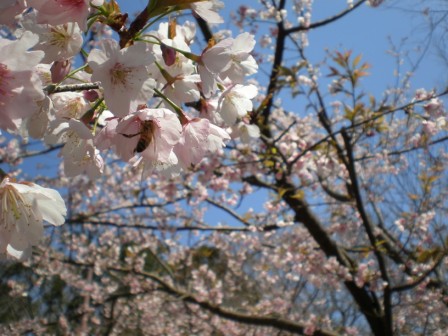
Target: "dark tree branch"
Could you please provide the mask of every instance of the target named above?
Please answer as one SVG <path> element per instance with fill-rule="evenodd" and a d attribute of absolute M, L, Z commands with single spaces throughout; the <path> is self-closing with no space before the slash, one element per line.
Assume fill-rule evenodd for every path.
<path fill-rule="evenodd" d="M 298 32 L 302 31 L 306 31 L 323 26 L 327 25 L 345 16 L 353 11 L 358 7 L 363 4 L 367 0 L 360 0 L 351 7 L 333 16 L 323 20 L 313 23 L 312 23 L 308 26 L 298 26 L 287 29 L 285 32 L 287 35 Z"/>
<path fill-rule="evenodd" d="M 306 201 L 297 197 L 294 193 L 295 189 L 293 185 L 284 180 L 277 180 L 277 186 L 278 190 L 287 190 L 282 195 L 283 199 L 295 213 L 295 220 L 303 224 L 327 257 L 335 257 L 340 264 L 351 270 L 355 270 L 355 264 L 349 257 L 331 238 L 319 221 L 311 211 Z M 366 287 L 361 288 L 352 280 L 347 280 L 343 282 L 354 300 L 360 308 L 369 324 L 374 335 L 383 336 L 384 325 L 384 321 L 381 307 L 376 299 Z"/>
<path fill-rule="evenodd" d="M 200 17 L 196 15 L 194 15 L 194 17 L 201 31 L 203 36 L 206 43 L 213 37 L 213 34 L 209 26 L 205 20 Z"/>
<path fill-rule="evenodd" d="M 277 41 L 275 51 L 274 58 L 265 99 L 260 106 L 257 112 L 253 117 L 253 122 L 258 125 L 263 135 L 267 138 L 271 138 L 271 131 L 269 127 L 269 117 L 273 105 L 273 101 L 277 86 L 277 80 L 283 59 L 287 34 L 286 35 L 283 21 L 277 22 Z M 286 0 L 281 0 L 277 9 L 279 11 L 285 8 Z"/>
<path fill-rule="evenodd" d="M 358 181 L 354 159 L 353 149 L 350 138 L 346 131 L 343 129 L 341 133 L 344 140 L 346 150 L 348 159 L 348 165 L 346 165 L 350 178 L 352 194 L 353 194 L 356 203 L 356 207 L 360 215 L 372 248 L 377 260 L 381 274 L 382 279 L 386 284 L 384 291 L 383 303 L 384 307 L 384 313 L 382 310 L 380 305 L 378 308 L 380 314 L 382 334 L 374 333 L 377 335 L 393 335 L 393 330 L 391 292 L 391 285 L 385 261 L 381 252 L 378 248 L 378 242 L 374 233 L 374 228 L 369 218 L 365 209 Z"/>
<path fill-rule="evenodd" d="M 390 290 L 393 292 L 400 292 L 412 289 L 414 288 L 423 282 L 431 273 L 435 271 L 438 266 L 440 265 L 447 254 L 445 253 L 440 253 L 435 262 L 433 266 L 426 271 L 419 277 L 412 282 L 407 284 L 399 285 L 395 286 Z"/>

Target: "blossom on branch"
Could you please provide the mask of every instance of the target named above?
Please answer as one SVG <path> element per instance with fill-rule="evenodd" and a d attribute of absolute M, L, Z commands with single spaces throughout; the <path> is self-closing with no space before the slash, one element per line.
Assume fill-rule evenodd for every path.
<path fill-rule="evenodd" d="M 255 40 L 252 34 L 246 33 L 238 35 L 235 39 L 231 38 L 225 39 L 204 51 L 201 57 L 202 63 L 199 64 L 198 71 L 202 80 L 202 87 L 205 97 L 208 97 L 217 90 L 217 83 L 228 78 L 237 85 L 243 83 L 245 77 L 256 73 L 259 68 L 254 58 L 250 54 L 255 45 Z"/>
<path fill-rule="evenodd" d="M 59 25 L 71 22 L 76 22 L 84 32 L 87 30 L 87 21 L 88 15 L 92 13 L 92 8 L 90 4 L 97 6 L 101 6 L 105 0 L 92 0 L 94 1 L 86 0 L 28 0 L 28 5 L 36 9 L 37 11 L 37 22 L 43 24 Z"/>
<path fill-rule="evenodd" d="M 224 8 L 224 2 L 217 0 L 212 0 L 206 1 L 201 2 L 193 3 L 191 5 L 192 10 L 205 21 L 211 24 L 218 24 L 224 22 L 223 18 L 217 13 L 220 9 Z"/>
<path fill-rule="evenodd" d="M 24 16 L 24 20 L 21 22 L 24 28 L 38 35 L 39 37 L 39 42 L 34 46 L 33 50 L 40 50 L 44 51 L 45 55 L 41 62 L 44 63 L 51 63 L 55 61 L 60 61 L 71 58 L 80 52 L 83 42 L 82 33 L 77 23 L 71 22 L 59 25 L 40 24 L 36 24 L 36 17 L 35 12 L 33 12 Z"/>
<path fill-rule="evenodd" d="M 132 159 L 135 166 L 143 163 L 145 175 L 151 174 L 153 170 L 165 170 L 169 167 L 177 166 L 178 160 L 176 155 L 173 150 L 174 146 L 179 142 L 182 130 L 181 124 L 176 114 L 165 108 L 152 109 L 144 108 L 130 114 L 121 120 L 117 118 L 109 118 L 104 128 L 95 136 L 95 144 L 98 149 L 103 149 L 112 148 L 121 159 L 128 162 Z M 140 156 L 135 159 L 136 154 Z"/>
<path fill-rule="evenodd" d="M 38 40 L 37 36 L 29 32 L 25 32 L 19 40 L 12 41 L 0 38 L 0 48 L 2 52 L 0 54 L 0 128 L 12 130 L 16 130 L 21 122 L 20 118 L 24 118 L 29 117 L 39 110 L 37 102 L 43 100 L 45 96 L 41 86 L 41 82 L 38 76 L 34 71 L 35 66 L 40 62 L 43 56 L 43 51 L 34 51 L 28 52 L 27 50 L 35 45 Z"/>
<path fill-rule="evenodd" d="M 43 220 L 55 226 L 63 225 L 67 211 L 63 200 L 59 193 L 55 190 L 42 187 L 33 183 L 16 183 L 8 178 L 4 178 L 0 185 L 0 254 L 4 255 L 6 253 L 18 258 L 25 258 L 30 254 L 32 246 L 37 244 L 43 236 L 44 229 Z"/>
<path fill-rule="evenodd" d="M 225 123 L 231 126 L 236 123 L 239 118 L 246 116 L 247 112 L 251 111 L 253 107 L 252 99 L 258 94 L 258 90 L 256 86 L 252 85 L 244 85 L 236 84 L 238 85 L 231 86 L 223 92 L 220 98 L 218 110 L 221 116 Z"/>
<path fill-rule="evenodd" d="M 93 136 L 89 128 L 85 124 L 78 120 L 74 119 L 64 120 L 66 119 L 56 119 L 50 123 L 49 132 L 45 138 L 46 144 L 56 144 L 65 143 L 60 154 L 64 160 L 64 171 L 67 176 L 71 177 L 85 173 L 92 179 L 99 177 L 103 170 L 103 161 L 94 145 Z"/>
<path fill-rule="evenodd" d="M 224 140 L 230 140 L 230 137 L 226 131 L 219 127 L 210 123 L 208 119 L 195 118 L 191 119 L 186 117 L 187 120 L 183 126 L 182 135 L 179 141 L 174 148 L 174 151 L 178 157 L 183 167 L 186 168 L 199 163 L 207 153 L 213 153 L 225 146 Z"/>
<path fill-rule="evenodd" d="M 253 124 L 249 124 L 242 121 L 232 127 L 232 137 L 235 138 L 239 137 L 240 139 L 243 143 L 248 144 L 251 140 L 252 139 L 256 139 L 260 137 L 260 130 L 258 126 Z"/>
<path fill-rule="evenodd" d="M 120 50 L 118 43 L 114 40 L 108 39 L 100 42 L 101 49 L 96 49 L 92 50 L 87 60 L 89 65 L 93 69 L 92 81 L 100 81 L 104 91 L 104 95 L 105 101 L 112 113 L 119 117 L 123 117 L 133 110 L 135 111 L 138 105 L 146 103 L 148 99 L 152 97 L 155 82 L 149 75 L 147 68 L 154 60 L 154 56 L 146 51 L 146 45 L 141 42 Z"/>

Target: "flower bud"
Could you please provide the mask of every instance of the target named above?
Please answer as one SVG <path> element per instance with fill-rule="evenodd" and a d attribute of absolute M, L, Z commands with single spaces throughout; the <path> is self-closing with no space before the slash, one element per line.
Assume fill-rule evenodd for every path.
<path fill-rule="evenodd" d="M 173 65 L 175 63 L 176 57 L 176 51 L 172 48 L 164 44 L 161 44 L 162 56 L 166 65 L 169 66 Z"/>
<path fill-rule="evenodd" d="M 92 102 L 96 101 L 99 97 L 99 95 L 97 91 L 95 90 L 85 90 L 87 91 L 83 91 L 83 96 L 87 101 Z"/>
<path fill-rule="evenodd" d="M 60 61 L 55 61 L 51 67 L 50 72 L 51 70 L 51 77 L 52 83 L 57 83 L 61 82 L 70 71 L 71 67 L 71 61 L 67 59 L 66 60 Z"/>

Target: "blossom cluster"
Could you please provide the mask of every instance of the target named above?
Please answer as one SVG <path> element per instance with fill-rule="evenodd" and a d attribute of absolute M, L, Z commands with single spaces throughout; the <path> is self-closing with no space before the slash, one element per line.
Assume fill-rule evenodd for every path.
<path fill-rule="evenodd" d="M 255 85 L 245 83 L 245 78 L 256 73 L 258 66 L 251 53 L 255 44 L 254 37 L 248 33 L 219 40 L 211 39 L 206 47 L 197 54 L 193 53 L 196 28 L 189 20 L 179 25 L 174 19 L 158 23 L 158 28 L 151 30 L 155 22 L 160 21 L 160 13 L 172 10 L 190 9 L 210 23 L 223 22 L 217 11 L 224 6 L 220 1 L 170 1 L 166 3 L 153 1 L 154 22 L 133 35 L 119 41 L 112 38 L 109 27 L 119 33 L 126 29 L 126 14 L 117 15 L 116 3 L 103 1 L 11 0 L 1 5 L 0 24 L 7 26 L 13 38 L 0 37 L 0 130 L 42 140 L 48 145 L 62 146 L 61 153 L 65 176 L 87 175 L 92 179 L 101 176 L 105 165 L 104 154 L 111 149 L 121 160 L 143 168 L 143 178 L 155 172 L 173 176 L 200 163 L 206 155 L 219 152 L 232 137 L 246 142 L 259 136 L 259 129 L 250 123 L 249 113 L 253 110 L 252 100 L 259 94 Z M 121 23 L 113 22 L 116 17 L 122 17 Z"/>
<path fill-rule="evenodd" d="M 206 154 L 218 150 L 230 138 L 226 127 L 245 128 L 245 115 L 252 110 L 252 99 L 258 94 L 255 85 L 244 85 L 244 77 L 256 73 L 258 65 L 250 54 L 255 44 L 254 38 L 246 32 L 235 38 L 228 38 L 210 45 L 199 55 L 192 54 L 190 47 L 194 40 L 195 28 L 189 21 L 172 29 L 165 23 L 161 23 L 158 30 L 142 34 L 139 40 L 123 48 L 115 40 L 106 38 L 98 41 L 87 57 L 88 68 L 72 74 L 71 68 L 75 56 L 82 51 L 83 40 L 82 32 L 87 30 L 87 19 L 100 9 L 101 1 L 90 4 L 86 1 L 76 6 L 68 2 L 59 3 L 61 15 L 53 15 L 54 5 L 52 0 L 33 5 L 34 10 L 21 15 L 15 41 L 2 40 L 5 52 L 1 61 L 2 77 L 2 121 L 0 127 L 6 130 L 26 132 L 32 137 L 43 138 L 48 145 L 63 144 L 62 155 L 67 177 L 86 173 L 92 178 L 101 174 L 104 164 L 99 151 L 112 147 L 120 158 L 127 161 L 138 155 L 148 173 L 158 167 L 162 170 L 176 171 L 198 164 Z M 101 89 L 94 91 L 53 93 L 43 90 L 43 85 L 59 85 L 75 83 L 98 83 Z M 201 101 L 202 110 L 197 115 L 186 115 L 181 105 Z M 157 108 L 149 109 L 147 103 L 157 92 Z M 210 5 L 201 2 L 192 9 L 199 10 Z"/>

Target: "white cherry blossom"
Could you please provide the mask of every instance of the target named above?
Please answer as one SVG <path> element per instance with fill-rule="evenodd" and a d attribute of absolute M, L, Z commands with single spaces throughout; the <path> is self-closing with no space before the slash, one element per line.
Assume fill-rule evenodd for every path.
<path fill-rule="evenodd" d="M 43 220 L 55 226 L 63 225 L 67 211 L 63 200 L 59 193 L 55 190 L 42 187 L 33 183 L 16 183 L 8 178 L 4 178 L 0 185 L 0 254 L 8 253 L 16 257 L 22 258 L 26 257 L 30 254 L 32 246 L 37 244 L 43 236 L 44 231 Z"/>
<path fill-rule="evenodd" d="M 258 126 L 253 124 L 248 124 L 242 121 L 238 123 L 233 127 L 232 128 L 232 137 L 236 138 L 239 137 L 243 143 L 249 143 L 252 139 L 256 139 L 260 137 L 260 130 Z"/>
<path fill-rule="evenodd" d="M 235 83 L 243 83 L 245 76 L 253 75 L 258 71 L 258 67 L 257 63 L 251 53 L 256 43 L 253 35 L 247 32 L 239 35 L 234 39 L 232 44 L 228 51 L 230 56 L 230 60 L 227 66 L 221 74 L 222 78 L 228 77 Z"/>
<path fill-rule="evenodd" d="M 191 7 L 194 12 L 207 22 L 211 24 L 218 24 L 224 22 L 223 18 L 217 13 L 220 9 L 224 8 L 224 2 L 217 0 L 209 0 L 211 1 L 206 1 L 194 3 L 191 4 Z"/>
<path fill-rule="evenodd" d="M 89 102 L 85 99 L 83 93 L 77 92 L 63 92 L 51 95 L 51 99 L 53 103 L 55 111 L 56 116 L 60 118 L 80 118 L 89 110 L 90 106 Z"/>
<path fill-rule="evenodd" d="M 50 123 L 49 130 L 45 138 L 46 143 L 52 145 L 64 143 L 64 146 L 61 150 L 60 155 L 64 160 L 64 171 L 66 175 L 70 177 L 78 175 L 85 172 L 92 179 L 100 176 L 103 170 L 103 161 L 94 145 L 93 136 L 90 130 L 85 124 L 78 120 L 74 119 L 56 119 Z"/>
<path fill-rule="evenodd" d="M 230 87 L 223 92 L 219 102 L 219 106 L 218 110 L 225 123 L 226 123 L 230 126 L 236 122 L 238 118 L 244 117 L 247 113 L 247 112 L 252 110 L 253 106 L 252 100 L 258 93 L 258 88 L 254 85 L 243 85 L 237 84 Z"/>
<path fill-rule="evenodd" d="M 237 36 L 235 39 L 231 38 L 224 39 L 215 45 L 205 50 L 201 57 L 201 62 L 197 68 L 202 80 L 202 88 L 206 97 L 208 97 L 216 91 L 218 82 L 229 78 L 232 82 L 240 84 L 244 82 L 244 77 L 256 73 L 259 68 L 254 58 L 250 54 L 255 45 L 255 40 L 252 34 L 244 33 Z"/>
<path fill-rule="evenodd" d="M 152 97 L 155 82 L 149 75 L 147 68 L 154 60 L 153 55 L 147 52 L 145 43 L 137 43 L 124 49 L 120 49 L 118 44 L 115 40 L 107 39 L 100 42 L 100 49 L 96 49 L 92 50 L 88 58 L 88 62 L 93 71 L 92 81 L 100 81 L 104 91 L 104 97 L 110 111 L 115 115 L 121 117 L 125 116 L 130 112 L 136 110 L 138 105 L 146 103 L 148 99 Z"/>
<path fill-rule="evenodd" d="M 39 42 L 34 46 L 33 50 L 40 50 L 44 51 L 45 55 L 41 62 L 44 63 L 51 63 L 55 61 L 61 61 L 72 57 L 78 54 L 81 49 L 83 42 L 82 33 L 78 23 L 70 22 L 60 25 L 36 24 L 36 12 L 31 13 L 26 15 L 22 23 L 25 29 L 39 35 Z"/>

